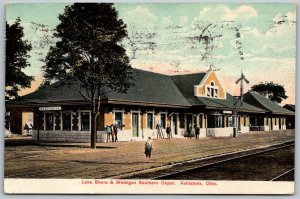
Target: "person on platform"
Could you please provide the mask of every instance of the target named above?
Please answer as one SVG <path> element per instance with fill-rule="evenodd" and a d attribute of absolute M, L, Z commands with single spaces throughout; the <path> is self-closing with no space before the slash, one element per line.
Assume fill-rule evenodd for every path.
<path fill-rule="evenodd" d="M 167 139 L 170 139 L 171 137 L 171 129 L 169 125 L 168 125 L 166 129 L 167 137 Z"/>
<path fill-rule="evenodd" d="M 152 137 L 148 137 L 148 139 L 146 143 L 145 144 L 145 152 L 146 158 L 150 158 L 149 159 L 151 158 L 151 154 L 153 149 L 153 144 L 151 138 Z"/>
<path fill-rule="evenodd" d="M 111 126 L 107 125 L 106 128 L 107 137 L 106 142 L 110 142 L 111 140 L 112 133 L 112 129 Z"/>
<path fill-rule="evenodd" d="M 160 139 L 164 138 L 162 136 L 162 132 L 160 124 L 158 124 L 156 125 L 157 133 L 157 139 L 162 138 Z"/>
<path fill-rule="evenodd" d="M 197 126 L 195 129 L 195 135 L 196 139 L 199 139 L 200 132 L 200 128 Z"/>
<path fill-rule="evenodd" d="M 192 127 L 192 124 L 189 124 L 187 131 L 188 135 L 188 136 L 191 140 Z"/>
<path fill-rule="evenodd" d="M 114 138 L 113 142 L 117 142 L 118 140 L 118 136 L 117 138 L 118 132 L 118 128 L 116 123 L 114 123 L 113 128 L 113 136 Z"/>

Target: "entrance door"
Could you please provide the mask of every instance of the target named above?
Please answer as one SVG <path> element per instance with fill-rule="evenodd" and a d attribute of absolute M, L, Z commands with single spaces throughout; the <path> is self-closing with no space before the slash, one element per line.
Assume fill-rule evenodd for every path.
<path fill-rule="evenodd" d="M 279 130 L 283 129 L 282 128 L 282 120 L 279 116 Z"/>
<path fill-rule="evenodd" d="M 139 125 L 139 114 L 137 113 L 132 113 L 132 129 L 133 137 L 138 137 L 139 135 L 139 127 L 138 129 Z"/>
<path fill-rule="evenodd" d="M 273 130 L 272 127 L 272 122 L 271 118 L 268 118 L 269 129 L 270 131 Z"/>
<path fill-rule="evenodd" d="M 238 131 L 241 131 L 240 116 L 238 116 L 238 122 L 237 120 L 238 124 Z"/>
<path fill-rule="evenodd" d="M 186 114 L 186 130 L 188 130 L 189 126 L 192 126 L 192 118 L 193 120 L 192 114 Z"/>
<path fill-rule="evenodd" d="M 172 116 L 172 130 L 175 135 L 177 135 L 178 131 L 177 126 L 177 115 L 175 114 L 173 115 Z"/>

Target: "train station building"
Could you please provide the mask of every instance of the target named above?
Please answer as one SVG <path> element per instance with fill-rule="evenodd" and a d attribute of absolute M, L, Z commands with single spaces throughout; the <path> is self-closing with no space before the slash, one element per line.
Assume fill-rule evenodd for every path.
<path fill-rule="evenodd" d="M 148 137 L 157 138 L 157 124 L 161 125 L 164 133 L 167 126 L 171 126 L 172 138 L 183 138 L 187 136 L 187 128 L 192 127 L 192 136 L 196 127 L 200 127 L 200 137 L 234 136 L 239 133 L 248 133 L 252 131 L 286 130 L 286 117 L 295 114 L 264 97 L 256 93 L 249 92 L 245 94 L 243 102 L 238 98 L 233 96 L 226 91 L 216 71 L 212 70 L 202 73 L 170 76 L 141 70 L 133 69 L 134 85 L 125 93 L 116 93 L 104 87 L 105 92 L 101 98 L 100 116 L 97 123 L 97 142 L 106 142 L 105 126 L 113 124 L 118 124 L 118 141 L 142 140 Z M 32 118 L 33 128 L 33 138 L 42 141 L 65 142 L 89 142 L 91 125 L 90 120 L 91 114 L 89 105 L 78 91 L 78 83 L 74 82 L 71 86 L 57 82 L 44 88 L 6 103 L 6 108 L 10 116 L 10 132 L 21 134 L 24 129 L 23 125 L 26 118 Z"/>

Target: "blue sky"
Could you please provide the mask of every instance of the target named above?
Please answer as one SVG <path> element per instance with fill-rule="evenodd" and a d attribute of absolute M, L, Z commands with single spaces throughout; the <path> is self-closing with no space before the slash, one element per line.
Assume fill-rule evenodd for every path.
<path fill-rule="evenodd" d="M 164 4 L 158 3 L 144 4 L 129 3 L 131 4 L 114 4 L 119 13 L 119 17 L 123 19 L 127 26 L 129 38 L 122 43 L 126 49 L 133 67 L 168 74 L 206 71 L 210 65 L 219 70 L 219 75 L 222 79 L 228 92 L 238 94 L 239 87 L 233 83 L 242 70 L 250 82 L 247 88 L 262 81 L 273 81 L 284 85 L 290 98 L 284 102 L 295 103 L 295 86 L 296 22 L 296 4 L 281 4 L 277 3 L 261 4 L 200 4 L 192 3 L 188 4 L 178 3 Z M 56 39 L 52 37 L 54 27 L 59 23 L 58 14 L 63 12 L 66 4 L 11 4 L 6 6 L 7 22 L 12 23 L 17 17 L 21 17 L 26 39 L 33 44 L 30 61 L 32 66 L 24 71 L 37 77 L 37 86 L 41 81 L 41 67 L 44 63 L 40 61 L 46 54 L 50 45 L 54 44 Z M 215 38 L 207 45 L 214 48 L 205 50 L 206 45 L 197 39 L 206 26 L 210 26 L 205 33 Z M 238 27 L 240 38 L 236 37 Z M 24 93 L 30 92 L 35 86 L 31 90 L 25 89 Z M 207 54 L 206 58 L 202 58 Z"/>

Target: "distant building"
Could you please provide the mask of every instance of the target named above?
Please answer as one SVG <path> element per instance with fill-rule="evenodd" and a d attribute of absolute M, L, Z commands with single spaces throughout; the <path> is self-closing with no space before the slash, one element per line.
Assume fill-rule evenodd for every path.
<path fill-rule="evenodd" d="M 257 131 L 282 130 L 286 129 L 286 117 L 295 113 L 282 107 L 257 93 L 245 93 L 243 105 L 238 99 L 227 93 L 215 71 L 210 70 L 205 73 L 200 73 L 170 76 L 141 70 L 133 69 L 134 81 L 135 85 L 130 88 L 127 93 L 116 93 L 104 87 L 105 94 L 101 97 L 101 114 L 98 119 L 97 142 L 105 142 L 106 136 L 104 131 L 106 126 L 116 123 L 119 129 L 118 137 L 120 141 L 141 140 L 151 137 L 156 138 L 156 125 L 160 124 L 164 131 L 169 124 L 172 131 L 172 138 L 182 138 L 186 136 L 188 127 L 192 125 L 193 133 L 196 126 L 200 127 L 200 137 L 233 136 L 238 133 L 247 133 L 253 130 Z M 78 83 L 74 82 L 70 87 L 57 82 L 47 87 L 12 101 L 6 103 L 7 110 L 13 113 L 19 113 L 31 111 L 34 113 L 33 137 L 43 141 L 90 142 L 90 106 L 78 92 Z M 11 114 L 10 120 L 21 121 L 20 114 Z M 12 133 L 20 133 L 19 127 L 11 126 Z"/>
<path fill-rule="evenodd" d="M 287 128 L 290 129 L 295 129 L 295 115 L 296 114 L 287 116 Z M 283 106 L 285 108 L 295 113 L 295 105 L 291 104 L 287 104 Z"/>

